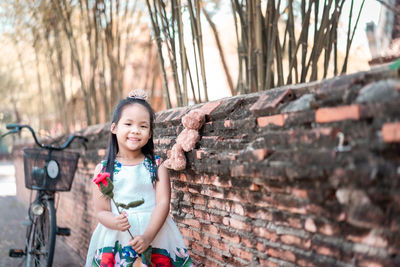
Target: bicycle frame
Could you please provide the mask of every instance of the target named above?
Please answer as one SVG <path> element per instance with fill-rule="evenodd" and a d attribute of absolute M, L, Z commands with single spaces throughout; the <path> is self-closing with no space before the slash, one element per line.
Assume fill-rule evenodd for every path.
<path fill-rule="evenodd" d="M 52 266 L 55 247 L 57 226 L 56 221 L 56 211 L 54 205 L 54 192 L 38 191 L 36 196 L 29 209 L 30 225 L 27 230 L 25 256 L 26 254 L 26 267 L 39 266 L 44 262 L 48 266 Z M 39 215 L 37 211 L 33 211 L 33 205 L 39 205 L 43 208 Z"/>
<path fill-rule="evenodd" d="M 74 135 L 70 136 L 66 142 L 59 147 L 52 145 L 41 144 L 37 138 L 34 130 L 29 125 L 17 124 L 9 124 L 5 127 L 11 131 L 2 135 L 1 138 L 7 135 L 20 132 L 23 128 L 27 128 L 31 133 L 36 145 L 42 150 L 47 150 L 47 155 L 45 161 L 45 166 L 34 166 L 30 165 L 30 179 L 44 181 L 43 186 L 38 186 L 33 183 L 29 185 L 25 184 L 27 188 L 37 191 L 37 193 L 34 201 L 30 203 L 28 214 L 30 222 L 27 228 L 27 233 L 25 243 L 25 250 L 10 250 L 9 256 L 26 256 L 26 267 L 40 267 L 44 266 L 48 267 L 52 267 L 56 238 L 56 234 L 65 235 L 69 235 L 69 229 L 65 228 L 57 227 L 56 220 L 56 210 L 54 206 L 54 198 L 55 192 L 59 190 L 64 191 L 68 191 L 72 183 L 72 179 L 70 181 L 69 186 L 65 189 L 54 187 L 48 185 L 52 180 L 61 179 L 63 175 L 60 171 L 60 167 L 57 161 L 52 155 L 52 151 L 61 151 L 69 147 L 76 138 L 81 139 L 86 142 L 88 141 L 85 137 Z M 79 154 L 75 153 L 75 163 L 72 175 L 72 178 L 74 173 Z M 25 175 L 27 175 L 26 170 L 25 153 L 24 155 L 24 165 Z M 87 147 L 83 142 L 85 149 Z"/>

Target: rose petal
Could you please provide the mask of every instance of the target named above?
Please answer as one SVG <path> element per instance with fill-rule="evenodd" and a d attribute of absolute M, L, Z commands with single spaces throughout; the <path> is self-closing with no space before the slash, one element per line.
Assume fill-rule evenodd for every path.
<path fill-rule="evenodd" d="M 110 177 L 110 173 L 106 172 L 102 173 L 100 173 L 96 176 L 97 177 L 93 179 L 93 182 L 97 184 L 97 185 L 107 178 Z"/>

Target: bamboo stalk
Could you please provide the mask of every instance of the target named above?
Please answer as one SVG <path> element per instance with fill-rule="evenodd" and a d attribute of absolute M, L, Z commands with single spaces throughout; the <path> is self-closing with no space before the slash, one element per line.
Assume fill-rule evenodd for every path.
<path fill-rule="evenodd" d="M 193 88 L 193 96 L 195 103 L 199 103 L 201 102 L 200 81 L 198 63 L 196 46 L 198 50 L 199 48 L 196 44 L 197 41 L 198 43 L 198 36 L 197 25 L 198 17 L 195 17 L 193 7 L 191 0 L 189 0 L 188 3 L 189 10 L 190 14 L 191 27 L 192 31 L 192 35 L 193 39 L 192 38 L 193 53 L 195 61 L 195 71 L 197 84 L 198 94 L 199 100 L 197 100 L 195 92 Z"/>
<path fill-rule="evenodd" d="M 161 67 L 163 74 L 163 78 L 164 82 L 163 85 L 164 89 L 163 91 L 164 99 L 166 99 L 166 103 L 167 109 L 171 108 L 171 103 L 169 94 L 168 83 L 165 67 L 164 60 L 162 52 L 162 48 L 160 32 L 158 25 L 155 21 L 154 14 L 152 10 L 150 5 L 149 0 L 146 0 L 147 7 L 149 12 L 150 18 L 155 36 L 158 50 L 158 54 L 160 61 Z"/>
<path fill-rule="evenodd" d="M 236 15 L 238 7 L 237 8 L 236 1 L 232 0 L 231 0 L 232 14 L 233 14 L 235 30 L 237 44 L 238 58 L 238 76 L 236 89 L 236 93 L 242 94 L 244 93 L 243 88 L 244 90 L 243 81 L 243 63 L 242 65 L 243 59 L 243 53 L 244 55 L 243 48 L 241 38 L 239 35 L 238 27 L 238 23 Z"/>
<path fill-rule="evenodd" d="M 199 55 L 201 71 L 202 75 L 203 87 L 205 97 L 205 101 L 207 102 L 209 101 L 208 92 L 207 81 L 205 67 L 204 52 L 203 45 L 202 32 L 200 14 L 200 6 L 202 1 L 201 0 L 197 0 L 196 2 L 195 0 L 195 5 L 196 15 L 198 19 L 198 24 L 197 22 L 198 30 L 197 28 L 199 38 L 198 39 L 198 44 L 200 55 Z"/>
<path fill-rule="evenodd" d="M 261 16 L 262 16 L 261 11 L 261 0 L 256 0 L 255 7 L 256 18 L 255 23 L 255 34 L 256 48 L 255 52 L 256 56 L 257 76 L 257 91 L 262 91 L 264 88 L 264 62 L 263 58 L 262 37 L 262 29 L 261 25 L 262 21 Z"/>
<path fill-rule="evenodd" d="M 346 53 L 342 69 L 341 74 L 345 73 L 347 70 L 348 57 L 349 55 L 350 49 L 355 33 L 359 20 L 365 1 L 366 0 L 363 0 L 357 16 L 356 23 L 355 23 L 351 37 L 348 41 L 346 48 Z M 350 17 L 349 19 L 349 32 L 350 30 Z M 353 6 L 353 2 L 352 0 L 352 4 Z M 352 8 L 351 9 L 352 11 Z"/>
<path fill-rule="evenodd" d="M 182 105 L 187 106 L 187 76 L 187 71 L 188 67 L 186 63 L 186 51 L 184 43 L 183 34 L 183 26 L 181 12 L 181 0 L 177 0 L 176 7 L 172 12 L 176 12 L 177 19 L 178 33 L 178 39 L 180 47 L 180 51 L 181 70 L 183 89 L 183 93 L 182 97 L 181 102 Z M 172 2 L 176 1 L 176 0 L 172 0 Z"/>
<path fill-rule="evenodd" d="M 277 26 L 278 28 L 277 22 L 279 15 L 280 0 L 278 0 L 278 3 L 276 9 L 272 0 L 267 3 L 271 3 L 269 6 L 269 12 L 271 24 L 272 31 L 271 34 L 272 35 L 269 41 L 267 57 L 266 72 L 267 70 L 265 86 L 268 90 L 268 88 L 272 88 L 274 87 L 273 76 L 273 71 L 272 67 L 274 60 L 273 54 L 275 49 L 273 48 L 276 44 L 276 40 L 278 32 Z"/>
<path fill-rule="evenodd" d="M 172 30 L 172 34 L 169 30 L 170 28 L 166 14 L 165 9 L 163 2 L 159 0 L 154 0 L 155 12 L 154 17 L 157 25 L 159 25 L 158 16 L 160 16 L 161 24 L 165 39 L 165 43 L 168 51 L 168 57 L 171 64 L 174 82 L 176 98 L 178 106 L 182 106 L 181 101 L 181 97 L 180 84 L 178 74 L 178 69 L 176 60 L 175 37 L 175 28 L 171 26 Z M 173 26 L 175 19 L 175 15 L 172 11 L 172 20 Z M 159 9 L 159 13 L 157 11 L 156 5 Z M 156 2 L 157 1 L 157 6 L 155 2 Z"/>

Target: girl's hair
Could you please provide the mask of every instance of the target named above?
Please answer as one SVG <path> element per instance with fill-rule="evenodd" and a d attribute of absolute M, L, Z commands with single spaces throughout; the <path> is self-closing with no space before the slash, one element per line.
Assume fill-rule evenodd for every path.
<path fill-rule="evenodd" d="M 115 123 L 117 125 L 121 117 L 122 112 L 127 106 L 135 104 L 140 104 L 146 108 L 150 116 L 150 130 L 151 136 L 148 141 L 146 145 L 141 148 L 142 152 L 145 156 L 151 163 L 151 165 L 156 166 L 155 161 L 154 149 L 153 136 L 154 122 L 155 114 L 152 108 L 149 103 L 145 100 L 138 98 L 131 97 L 127 97 L 119 102 L 116 107 L 114 111 L 113 116 L 111 123 Z M 110 130 L 110 134 L 108 150 L 106 158 L 106 166 L 102 169 L 110 174 L 110 179 L 113 180 L 114 169 L 116 156 L 119 150 L 117 139 L 115 133 L 114 135 Z M 157 179 L 157 176 L 151 177 L 153 182 Z"/>

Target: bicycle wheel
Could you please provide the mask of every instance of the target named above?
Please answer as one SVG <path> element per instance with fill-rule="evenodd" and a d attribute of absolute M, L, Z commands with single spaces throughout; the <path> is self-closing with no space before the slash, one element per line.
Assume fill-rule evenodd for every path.
<path fill-rule="evenodd" d="M 31 228 L 28 232 L 27 249 L 26 267 L 51 267 L 53 260 L 55 244 L 56 232 L 56 218 L 54 204 L 54 200 L 43 200 L 42 203 L 44 206 L 44 212 L 39 216 L 33 215 Z"/>

